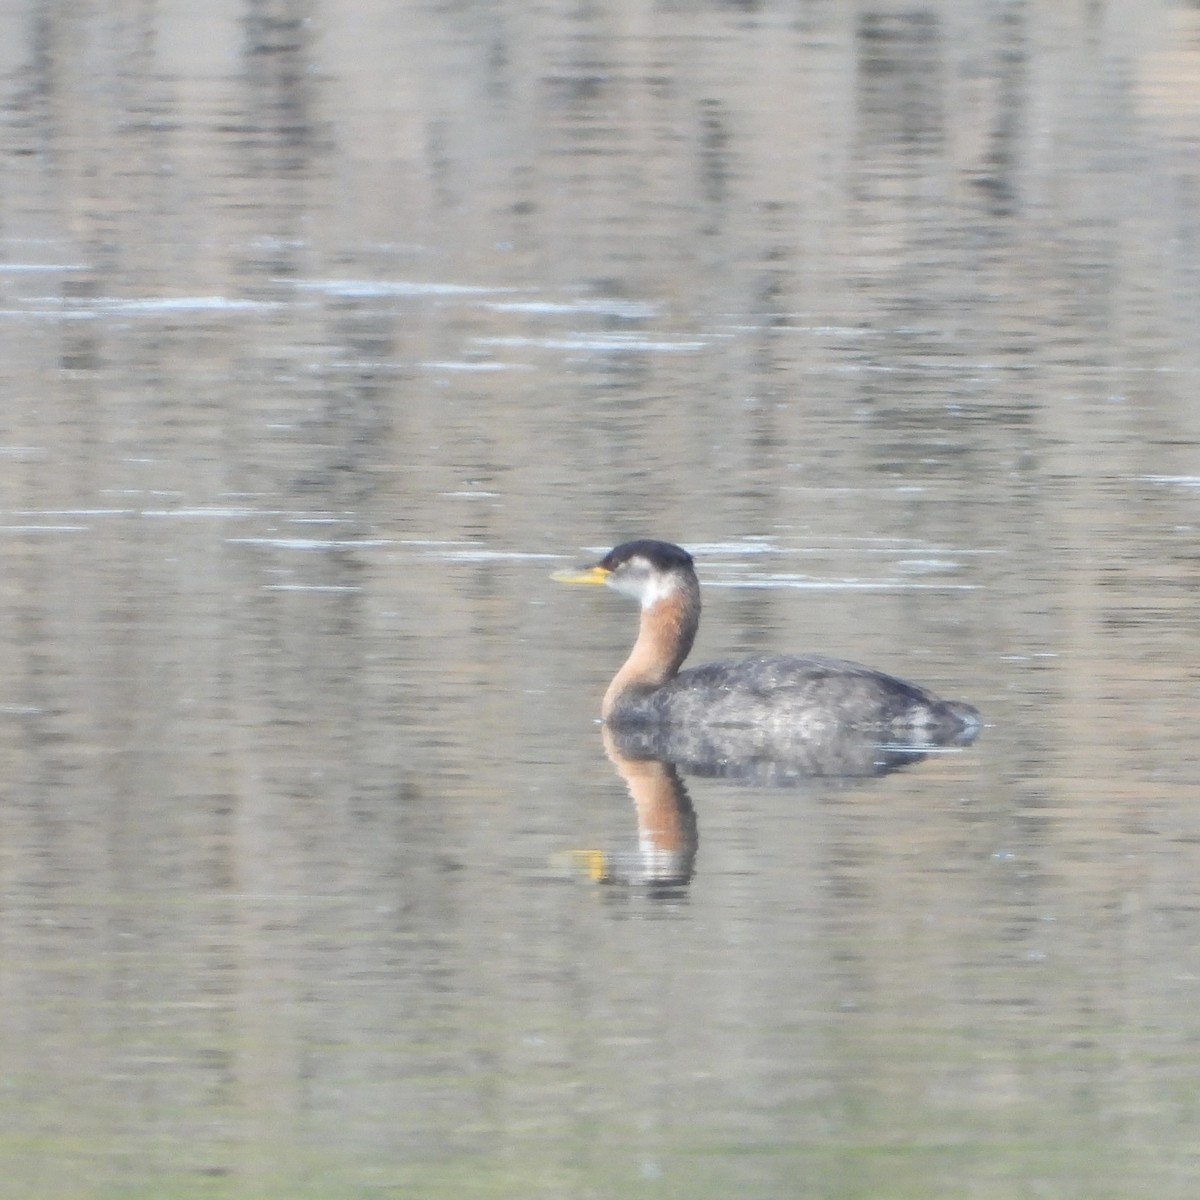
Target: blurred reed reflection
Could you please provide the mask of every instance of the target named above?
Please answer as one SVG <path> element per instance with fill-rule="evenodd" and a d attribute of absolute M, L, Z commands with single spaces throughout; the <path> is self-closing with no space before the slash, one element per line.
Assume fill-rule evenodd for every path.
<path fill-rule="evenodd" d="M 402 0 L 57 5 L 17 0 L 0 7 L 0 551 L 0 1110 L 7 1189 L 24 1197 L 486 1198 L 876 1196 L 1194 1200 L 1200 1040 L 1195 706 L 1200 342 L 1200 11 L 1182 0 L 1044 4 L 974 0 L 516 5 Z M 642 840 L 618 871 L 687 903 L 638 905 L 547 869 L 571 845 L 628 841 L 628 805 L 592 738 L 598 667 L 627 634 L 628 613 L 558 603 L 543 576 L 556 549 L 650 530 L 707 547 L 705 660 L 801 647 L 869 662 L 977 702 L 990 728 L 971 751 L 860 743 L 749 757 L 609 737 L 608 754 L 632 795 Z"/>

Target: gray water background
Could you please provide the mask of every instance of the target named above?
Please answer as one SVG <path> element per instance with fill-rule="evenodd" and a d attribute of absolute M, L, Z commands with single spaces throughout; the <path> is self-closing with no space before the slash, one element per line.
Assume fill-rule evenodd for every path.
<path fill-rule="evenodd" d="M 1195 1197 L 1200 1186 L 1200 755 L 1195 742 L 1200 426 L 1200 11 L 1164 0 L 701 3 L 85 3 L 9 3 L 0 22 L 0 1194 L 16 1197 L 651 1197 Z M 876 781 L 775 791 L 692 780 L 700 839 L 693 880 L 667 894 L 594 885 L 574 851 L 634 844 L 634 814 L 593 723 L 601 692 L 632 636 L 635 614 L 616 595 L 556 589 L 547 574 L 632 536 L 668 537 L 696 552 L 707 601 L 696 661 L 769 650 L 821 651 L 866 661 L 979 705 L 989 724 L 976 747 Z"/>

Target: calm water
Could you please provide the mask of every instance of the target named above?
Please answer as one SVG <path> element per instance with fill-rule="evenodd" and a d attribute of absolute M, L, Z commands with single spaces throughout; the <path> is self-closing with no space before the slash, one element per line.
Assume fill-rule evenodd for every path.
<path fill-rule="evenodd" d="M 0 547 L 0 1193 L 23 1198 L 639 1197 L 1190 1198 L 1200 1190 L 1200 755 L 1192 729 L 1200 667 L 1196 606 L 1200 505 L 1200 11 L 1168 0 L 541 4 L 414 2 L 49 5 L 17 1 L 0 14 Z M 616 595 L 555 588 L 548 573 L 633 536 L 667 537 L 696 551 L 707 600 L 697 659 L 794 648 L 859 658 L 978 704 L 989 724 L 977 745 L 882 778 L 775 789 L 688 778 L 697 841 L 669 887 L 593 882 L 638 844 L 635 812 L 594 720 L 637 617 Z"/>

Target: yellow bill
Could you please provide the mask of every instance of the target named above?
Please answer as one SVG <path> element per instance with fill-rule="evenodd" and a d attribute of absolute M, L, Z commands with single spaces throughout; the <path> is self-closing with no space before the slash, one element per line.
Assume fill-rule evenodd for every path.
<path fill-rule="evenodd" d="M 609 570 L 598 565 L 588 567 L 564 569 L 553 573 L 550 578 L 558 583 L 589 585 L 604 585 L 611 574 Z"/>

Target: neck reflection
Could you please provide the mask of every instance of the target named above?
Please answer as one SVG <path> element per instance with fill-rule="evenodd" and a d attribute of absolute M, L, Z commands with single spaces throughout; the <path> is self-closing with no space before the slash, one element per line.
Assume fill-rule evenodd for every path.
<path fill-rule="evenodd" d="M 638 839 L 636 849 L 610 854 L 596 852 L 588 855 L 588 866 L 593 879 L 599 882 L 642 886 L 670 894 L 686 887 L 692 878 L 698 843 L 696 816 L 688 793 L 674 763 L 650 758 L 636 759 L 624 755 L 610 728 L 602 725 L 602 738 L 606 754 L 624 783 L 633 802 L 637 821 Z"/>

